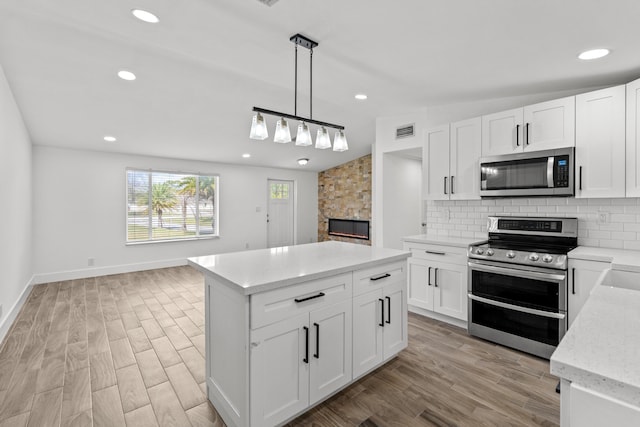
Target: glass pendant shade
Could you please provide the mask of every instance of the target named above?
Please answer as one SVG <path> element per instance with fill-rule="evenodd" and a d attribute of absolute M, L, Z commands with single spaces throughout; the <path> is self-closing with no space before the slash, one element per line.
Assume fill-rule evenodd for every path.
<path fill-rule="evenodd" d="M 348 150 L 348 146 L 346 138 L 343 130 L 339 130 L 335 132 L 333 151 L 340 151 L 338 152 L 346 151 Z"/>
<path fill-rule="evenodd" d="M 287 122 L 282 118 L 276 122 L 276 128 L 274 138 L 274 142 L 281 143 L 287 143 L 292 141 L 289 127 Z"/>
<path fill-rule="evenodd" d="M 251 129 L 250 134 L 250 139 L 261 140 L 265 140 L 268 136 L 268 132 L 267 128 L 266 123 L 263 117 L 260 113 L 253 116 Z"/>
<path fill-rule="evenodd" d="M 317 132 L 315 149 L 324 149 L 331 148 L 331 143 L 329 135 L 327 130 L 323 127 L 321 127 Z"/>
<path fill-rule="evenodd" d="M 308 127 L 306 123 L 301 122 L 298 127 L 296 139 L 296 146 L 307 146 L 312 145 L 312 141 L 310 132 Z"/>

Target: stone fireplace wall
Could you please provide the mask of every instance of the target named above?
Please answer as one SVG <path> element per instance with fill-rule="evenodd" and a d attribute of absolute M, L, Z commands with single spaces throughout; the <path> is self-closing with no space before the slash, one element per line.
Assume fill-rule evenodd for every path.
<path fill-rule="evenodd" d="M 320 172 L 318 176 L 318 241 L 336 240 L 366 245 L 370 245 L 372 241 L 328 235 L 328 218 L 366 220 L 371 221 L 372 179 L 372 158 L 370 154 L 331 169 Z"/>

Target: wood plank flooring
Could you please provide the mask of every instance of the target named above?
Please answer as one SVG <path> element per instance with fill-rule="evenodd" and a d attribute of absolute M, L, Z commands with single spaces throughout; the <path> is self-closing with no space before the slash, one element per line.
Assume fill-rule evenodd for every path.
<path fill-rule="evenodd" d="M 189 267 L 172 268 L 36 285 L 0 348 L 0 427 L 51 426 L 224 426 L 222 421 L 205 397 L 204 336 L 204 288 L 202 275 Z M 288 426 L 555 426 L 559 424 L 559 397 L 554 391 L 557 379 L 549 375 L 547 361 L 470 337 L 464 330 L 410 313 L 409 320 L 409 347 L 392 361 L 291 422 Z"/>

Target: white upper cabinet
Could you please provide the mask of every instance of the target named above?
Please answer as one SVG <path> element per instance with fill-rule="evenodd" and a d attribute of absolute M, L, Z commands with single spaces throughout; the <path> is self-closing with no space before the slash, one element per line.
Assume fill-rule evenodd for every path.
<path fill-rule="evenodd" d="M 576 96 L 576 194 L 576 198 L 602 198 L 625 197 L 625 86 L 623 85 L 583 94 Z"/>
<path fill-rule="evenodd" d="M 449 124 L 430 129 L 425 132 L 425 141 L 423 149 L 423 199 L 428 200 L 449 200 L 449 195 Z"/>
<path fill-rule="evenodd" d="M 423 165 L 424 189 L 423 198 L 427 200 L 467 200 L 479 198 L 479 161 L 481 149 L 481 118 L 474 118 L 426 130 L 423 152 Z"/>
<path fill-rule="evenodd" d="M 640 197 L 640 78 L 626 85 L 626 197 Z"/>
<path fill-rule="evenodd" d="M 481 153 L 481 117 L 452 123 L 450 130 L 450 154 L 449 163 L 450 185 L 450 199 L 461 200 L 479 199 L 480 177 L 479 164 L 479 160 Z"/>
<path fill-rule="evenodd" d="M 515 153 L 523 150 L 522 132 L 523 116 L 523 109 L 519 108 L 488 115 L 482 116 L 482 156 L 489 156 Z"/>
<path fill-rule="evenodd" d="M 567 97 L 559 99 L 540 103 L 520 108 L 487 115 L 482 117 L 482 156 L 489 156 L 516 153 L 524 151 L 533 151 L 575 146 L 575 97 Z"/>

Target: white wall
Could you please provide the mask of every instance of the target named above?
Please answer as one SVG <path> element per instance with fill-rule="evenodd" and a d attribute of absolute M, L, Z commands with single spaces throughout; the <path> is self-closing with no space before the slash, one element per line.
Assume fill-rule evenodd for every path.
<path fill-rule="evenodd" d="M 402 237 L 410 235 L 420 234 L 422 218 L 421 193 L 422 167 L 421 160 L 407 158 L 391 153 L 385 153 L 383 162 L 385 178 L 383 184 L 384 199 L 383 204 L 383 212 L 385 220 L 383 228 L 383 239 L 385 247 L 403 249 Z"/>
<path fill-rule="evenodd" d="M 32 227 L 32 151 L 30 139 L 15 101 L 1 66 L 0 67 L 0 212 L 0 303 L 2 310 L 0 317 L 0 342 L 1 342 L 18 311 L 29 287 L 33 272 Z"/>
<path fill-rule="evenodd" d="M 293 170 L 264 168 L 87 151 L 80 151 L 37 146 L 33 148 L 34 186 L 34 221 L 36 283 L 49 281 L 182 264 L 187 257 L 242 250 L 249 244 L 249 249 L 266 248 L 266 231 L 267 178 L 296 181 L 298 206 L 296 229 L 298 243 L 317 241 L 317 173 Z M 220 238 L 197 241 L 125 245 L 126 186 L 125 167 L 220 174 Z M 88 257 L 95 258 L 95 267 L 88 267 Z"/>

